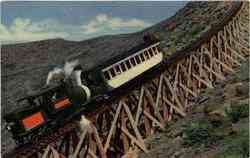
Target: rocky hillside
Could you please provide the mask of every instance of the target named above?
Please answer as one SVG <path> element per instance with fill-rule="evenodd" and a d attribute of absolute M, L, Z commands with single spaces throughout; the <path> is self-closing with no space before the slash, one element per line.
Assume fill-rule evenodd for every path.
<path fill-rule="evenodd" d="M 68 41 L 61 39 L 56 39 L 9 45 L 3 45 L 1 48 L 1 63 L 2 71 L 1 75 L 2 79 L 2 92 L 1 96 L 2 106 L 1 111 L 3 115 L 17 108 L 20 108 L 15 105 L 15 100 L 44 85 L 48 73 L 53 67 L 63 65 L 68 60 L 78 59 L 85 69 L 89 69 L 98 63 L 107 61 L 110 58 L 127 51 L 134 46 L 143 42 L 142 37 L 144 34 L 153 33 L 158 36 L 162 43 L 162 48 L 165 54 L 171 54 L 195 41 L 205 32 L 210 29 L 212 25 L 221 21 L 234 6 L 240 4 L 237 2 L 190 2 L 172 17 L 144 30 L 135 33 L 127 34 L 104 36 L 84 41 L 76 42 Z M 5 123 L 3 120 L 2 125 L 2 151 L 3 153 L 15 146 L 15 145 L 9 134 L 5 131 Z"/>
<path fill-rule="evenodd" d="M 164 132 L 156 134 L 147 140 L 147 145 L 150 150 L 149 154 L 147 155 L 143 153 L 139 154 L 139 158 L 215 158 L 249 158 L 249 88 L 250 84 L 249 75 L 249 59 L 237 71 L 233 76 L 228 76 L 226 82 L 218 82 L 215 89 L 207 89 L 203 91 L 196 101 L 186 118 L 182 119 L 176 118 L 172 121 L 166 124 Z"/>

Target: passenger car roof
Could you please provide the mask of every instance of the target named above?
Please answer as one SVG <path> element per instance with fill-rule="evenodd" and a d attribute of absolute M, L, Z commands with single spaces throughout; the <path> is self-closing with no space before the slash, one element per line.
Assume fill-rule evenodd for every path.
<path fill-rule="evenodd" d="M 127 51 L 125 51 L 116 56 L 115 56 L 111 58 L 105 62 L 101 63 L 97 65 L 93 68 L 87 71 L 90 71 L 97 68 L 101 68 L 102 69 L 107 67 L 115 63 L 121 61 L 119 60 L 123 60 L 123 59 L 136 53 L 139 51 L 144 49 L 160 41 L 158 40 L 154 40 L 156 41 L 146 42 L 139 44 L 134 47 L 133 47 Z"/>

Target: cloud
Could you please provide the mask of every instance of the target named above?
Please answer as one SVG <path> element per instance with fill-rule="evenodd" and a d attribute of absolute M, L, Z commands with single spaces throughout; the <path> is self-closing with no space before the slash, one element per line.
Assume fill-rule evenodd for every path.
<path fill-rule="evenodd" d="M 138 19 L 133 18 L 131 19 L 121 19 L 123 18 L 109 16 L 105 14 L 99 14 L 89 21 L 81 24 L 80 25 L 76 25 L 61 23 L 54 19 L 46 19 L 39 21 L 33 21 L 27 18 L 18 18 L 14 19 L 10 26 L 6 26 L 0 23 L 0 41 L 3 43 L 16 43 L 48 39 L 57 38 L 63 38 L 69 40 L 75 40 L 77 41 L 99 36 L 101 35 L 110 34 L 126 33 L 138 31 L 144 28 L 152 25 L 151 23 Z"/>
<path fill-rule="evenodd" d="M 104 32 L 109 30 L 114 31 L 120 30 L 124 30 L 124 29 L 133 31 L 134 30 L 138 30 L 152 25 L 151 23 L 143 21 L 143 20 L 132 18 L 134 19 L 128 19 L 128 20 L 117 17 L 112 17 L 105 14 L 99 14 L 92 20 L 87 24 L 82 26 L 85 34 L 90 34 Z"/>
<path fill-rule="evenodd" d="M 42 23 L 32 23 L 30 19 L 28 19 L 16 18 L 9 27 L 4 26 L 6 25 L 0 24 L 0 32 L 1 36 L 0 37 L 0 41 L 3 43 L 13 43 L 24 42 L 40 40 L 55 38 L 66 38 L 70 35 L 66 32 L 61 32 L 59 31 L 46 29 Z"/>

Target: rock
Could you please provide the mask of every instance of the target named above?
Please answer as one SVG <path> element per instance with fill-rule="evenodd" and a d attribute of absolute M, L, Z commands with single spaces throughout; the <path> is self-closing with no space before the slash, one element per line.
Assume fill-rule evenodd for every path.
<path fill-rule="evenodd" d="M 238 96 L 237 88 L 238 86 L 238 89 L 243 85 L 242 82 L 238 82 L 231 84 L 227 84 L 225 87 L 225 91 L 224 89 L 225 93 L 225 99 L 232 99 L 234 97 Z"/>
<path fill-rule="evenodd" d="M 210 103 L 205 105 L 204 109 L 204 113 L 208 114 L 209 115 L 215 115 L 215 114 L 223 116 L 226 115 L 224 113 L 224 109 L 221 105 L 220 107 L 220 104 L 215 102 L 216 103 Z"/>
<path fill-rule="evenodd" d="M 249 118 L 243 118 L 245 119 L 240 119 L 240 121 L 236 122 L 238 123 L 232 124 L 232 129 L 233 131 L 238 133 L 242 131 L 246 131 L 249 130 Z"/>
<path fill-rule="evenodd" d="M 182 149 L 176 151 L 171 157 L 172 158 L 180 158 L 184 156 L 182 155 L 184 155 L 186 150 L 184 149 L 186 148 L 182 148 Z"/>
<path fill-rule="evenodd" d="M 207 109 L 203 111 L 206 112 L 209 116 L 213 116 L 218 115 L 216 116 L 226 117 L 226 109 L 231 107 L 232 104 L 234 104 L 230 101 L 227 101 L 223 103 L 213 103 L 215 104 L 205 106 L 204 110 L 205 109 Z"/>
<path fill-rule="evenodd" d="M 239 85 L 236 86 L 236 94 L 237 92 L 236 96 L 243 96 L 244 95 L 245 96 L 249 94 L 249 82 L 244 82 L 243 84 Z"/>

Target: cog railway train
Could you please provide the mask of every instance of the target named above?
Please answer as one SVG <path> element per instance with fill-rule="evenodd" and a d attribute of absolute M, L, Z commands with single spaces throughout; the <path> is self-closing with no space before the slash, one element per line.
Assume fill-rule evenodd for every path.
<path fill-rule="evenodd" d="M 41 90 L 18 100 L 17 101 L 17 106 L 21 106 L 23 107 L 5 115 L 4 118 L 7 124 L 7 130 L 11 132 L 14 140 L 19 145 L 29 142 L 31 138 L 44 132 L 49 128 L 52 128 L 60 124 L 73 113 L 77 112 L 82 107 L 88 108 L 90 102 L 95 99 L 107 99 L 111 96 L 110 92 L 116 90 L 123 85 L 133 81 L 138 76 L 158 65 L 163 61 L 163 54 L 159 47 L 160 41 L 153 35 L 147 35 L 143 37 L 144 43 L 133 48 L 129 51 L 121 55 L 111 59 L 104 63 L 96 66 L 90 70 L 86 71 L 83 71 L 80 65 L 75 66 L 72 73 L 74 77 L 71 79 L 63 80 L 58 84 L 39 89 Z"/>

